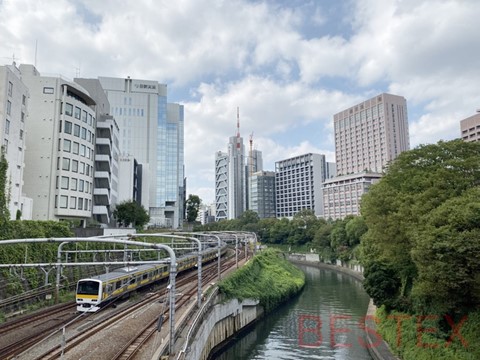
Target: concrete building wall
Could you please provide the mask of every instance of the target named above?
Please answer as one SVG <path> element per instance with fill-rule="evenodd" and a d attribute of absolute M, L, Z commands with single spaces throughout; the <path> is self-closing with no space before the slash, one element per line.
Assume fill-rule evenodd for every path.
<path fill-rule="evenodd" d="M 324 205 L 323 216 L 326 219 L 342 219 L 348 215 L 360 215 L 360 210 L 361 198 L 363 194 L 367 193 L 371 185 L 379 181 L 383 174 L 373 173 L 357 173 L 359 174 L 346 175 L 326 180 L 323 185 L 323 207 Z"/>
<path fill-rule="evenodd" d="M 291 218 L 300 211 L 306 209 L 312 210 L 317 216 L 321 216 L 323 212 L 322 184 L 325 179 L 325 170 L 326 164 L 324 155 L 311 153 L 276 162 L 276 176 L 275 180 L 276 194 L 276 217 L 280 218 L 284 217 Z"/>
<path fill-rule="evenodd" d="M 24 189 L 27 196 L 33 198 L 33 210 L 32 219 L 37 220 L 60 220 L 64 219 L 79 220 L 85 224 L 92 214 L 93 176 L 96 120 L 95 103 L 84 88 L 77 84 L 61 77 L 41 76 L 33 65 L 19 65 L 23 80 L 30 92 L 29 110 L 26 122 L 26 147 L 25 156 Z"/>
<path fill-rule="evenodd" d="M 465 119 L 461 120 L 460 124 L 461 138 L 465 141 L 471 142 L 480 141 L 480 112 L 476 114 Z"/>
<path fill-rule="evenodd" d="M 25 121 L 27 117 L 28 102 L 29 94 L 27 86 L 23 83 L 19 69 L 14 64 L 9 66 L 0 66 L 0 143 L 5 157 L 8 164 L 7 173 L 7 185 L 5 190 L 9 196 L 9 200 L 8 207 L 11 219 L 15 219 L 18 210 L 22 212 L 22 219 L 31 219 L 31 200 L 24 195 L 24 184 L 23 177 L 25 164 L 24 161 L 24 155 L 26 148 L 26 140 Z"/>
<path fill-rule="evenodd" d="M 362 172 L 366 170 L 380 173 L 388 162 L 394 159 L 403 151 L 409 150 L 409 137 L 407 107 L 405 97 L 383 93 L 334 115 L 336 163 L 337 175 L 344 175 Z"/>

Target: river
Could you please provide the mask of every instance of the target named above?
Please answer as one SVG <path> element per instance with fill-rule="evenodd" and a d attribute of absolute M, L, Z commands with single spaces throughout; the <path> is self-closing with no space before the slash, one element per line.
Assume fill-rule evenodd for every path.
<path fill-rule="evenodd" d="M 365 345 L 364 331 L 360 325 L 365 314 L 370 299 L 363 289 L 361 283 L 349 276 L 335 271 L 301 265 L 300 268 L 305 272 L 306 282 L 304 290 L 296 297 L 261 320 L 253 327 L 236 338 L 223 352 L 216 354 L 211 358 L 220 360 L 275 359 L 325 359 L 348 360 L 372 360 Z"/>

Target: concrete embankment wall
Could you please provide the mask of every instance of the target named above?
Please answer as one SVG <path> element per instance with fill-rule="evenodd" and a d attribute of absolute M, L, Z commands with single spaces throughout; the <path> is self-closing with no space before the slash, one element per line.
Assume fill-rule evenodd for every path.
<path fill-rule="evenodd" d="M 263 309 L 256 300 L 251 300 L 247 299 L 240 302 L 236 298 L 223 303 L 221 297 L 217 296 L 216 302 L 205 315 L 201 324 L 198 329 L 189 346 L 188 354 L 186 358 L 194 360 L 206 360 L 213 349 L 249 325 L 253 323 L 259 318 L 263 316 Z"/>

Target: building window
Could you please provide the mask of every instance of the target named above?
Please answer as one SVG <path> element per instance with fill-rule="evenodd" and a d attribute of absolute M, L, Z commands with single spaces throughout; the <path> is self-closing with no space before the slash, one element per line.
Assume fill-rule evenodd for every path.
<path fill-rule="evenodd" d="M 76 160 L 72 160 L 72 172 L 78 172 L 78 161 Z"/>
<path fill-rule="evenodd" d="M 66 139 L 64 139 L 63 151 L 68 152 L 72 151 L 71 150 L 71 141 Z"/>
<path fill-rule="evenodd" d="M 62 208 L 67 208 L 68 204 L 68 197 L 64 195 L 61 195 L 60 198 L 60 202 L 59 207 Z"/>
<path fill-rule="evenodd" d="M 86 151 L 86 147 L 85 145 L 81 145 L 80 150 L 80 155 L 84 157 L 85 157 Z"/>
<path fill-rule="evenodd" d="M 62 165 L 62 170 L 66 170 L 69 171 L 70 167 L 70 159 L 68 158 L 63 158 Z"/>
<path fill-rule="evenodd" d="M 78 191 L 83 192 L 84 192 L 84 180 L 81 180 L 80 178 L 78 186 Z"/>
<path fill-rule="evenodd" d="M 8 152 L 8 139 L 4 139 L 4 151 L 6 155 Z"/>
<path fill-rule="evenodd" d="M 22 105 L 26 105 L 26 95 L 22 95 Z"/>
<path fill-rule="evenodd" d="M 25 118 L 25 113 L 23 112 L 21 112 L 21 122 L 24 122 Z"/>
<path fill-rule="evenodd" d="M 71 190 L 72 190 L 76 191 L 77 189 L 77 182 L 78 180 L 76 178 L 72 178 L 71 181 Z"/>
<path fill-rule="evenodd" d="M 68 121 L 65 121 L 64 132 L 68 134 L 71 134 L 72 132 L 72 123 Z"/>
<path fill-rule="evenodd" d="M 73 105 L 69 103 L 66 103 L 65 106 L 65 114 L 69 116 L 73 116 Z"/>
<path fill-rule="evenodd" d="M 70 199 L 70 209 L 76 209 L 76 202 L 77 198 L 72 196 Z"/>
<path fill-rule="evenodd" d="M 79 171 L 80 174 L 84 174 L 85 170 L 85 164 L 84 162 L 80 162 L 80 166 Z"/>
<path fill-rule="evenodd" d="M 24 131 L 22 130 L 20 130 L 19 135 L 20 140 L 23 140 Z"/>
<path fill-rule="evenodd" d="M 61 181 L 61 189 L 65 189 L 68 190 L 69 186 L 69 178 L 64 176 L 62 176 Z"/>
<path fill-rule="evenodd" d="M 87 129 L 82 127 L 81 136 L 82 139 L 86 140 Z"/>
<path fill-rule="evenodd" d="M 75 117 L 76 119 L 80 119 L 81 117 L 81 109 L 79 107 L 75 107 Z"/>
<path fill-rule="evenodd" d="M 77 209 L 82 210 L 83 208 L 83 198 L 80 198 L 79 196 L 78 200 L 78 204 Z"/>
<path fill-rule="evenodd" d="M 9 81 L 8 88 L 8 95 L 11 96 L 12 96 L 13 92 L 13 83 Z"/>
<path fill-rule="evenodd" d="M 78 155 L 79 153 L 79 143 L 77 142 L 73 142 L 73 151 L 72 151 L 73 153 Z"/>
<path fill-rule="evenodd" d="M 54 88 L 52 87 L 44 87 L 43 89 L 43 93 L 46 94 L 54 94 Z"/>
<path fill-rule="evenodd" d="M 79 137 L 80 137 L 80 126 L 75 124 L 74 127 L 74 136 Z"/>
<path fill-rule="evenodd" d="M 5 131 L 4 129 L 5 134 L 9 134 L 10 125 L 10 121 L 7 119 L 6 118 L 5 125 Z"/>
<path fill-rule="evenodd" d="M 9 101 L 7 101 L 7 107 L 6 111 L 7 115 L 11 115 L 11 102 Z"/>
<path fill-rule="evenodd" d="M 87 121 L 87 113 L 84 109 L 82 112 L 82 116 L 81 120 L 86 123 Z"/>

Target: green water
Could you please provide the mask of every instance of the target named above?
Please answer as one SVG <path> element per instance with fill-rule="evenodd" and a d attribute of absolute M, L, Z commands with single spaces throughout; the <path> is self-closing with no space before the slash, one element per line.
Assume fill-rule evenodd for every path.
<path fill-rule="evenodd" d="M 361 329 L 360 324 L 368 306 L 369 299 L 360 282 L 346 275 L 329 270 L 320 269 L 308 266 L 299 266 L 306 273 L 306 285 L 301 294 L 257 323 L 253 328 L 233 341 L 231 345 L 221 353 L 214 355 L 213 359 L 227 360 L 268 359 L 322 359 L 351 360 L 366 360 L 371 358 L 365 345 L 365 332 Z"/>

